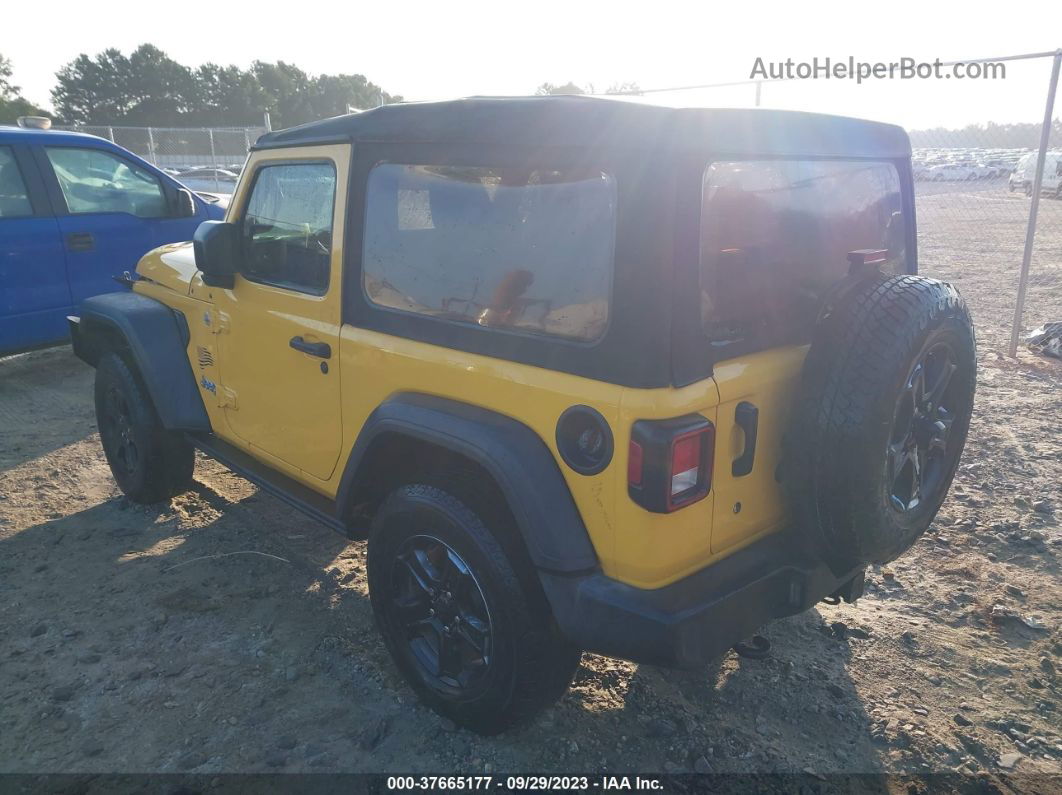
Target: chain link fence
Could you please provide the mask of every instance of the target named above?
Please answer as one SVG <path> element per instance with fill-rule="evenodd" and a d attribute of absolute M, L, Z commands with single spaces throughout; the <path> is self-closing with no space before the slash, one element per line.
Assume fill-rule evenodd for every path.
<path fill-rule="evenodd" d="M 986 121 L 957 130 L 931 129 L 911 132 L 919 240 L 919 258 L 924 273 L 948 279 L 972 297 L 982 346 L 1013 355 L 1022 336 L 1029 328 L 1062 319 L 1062 124 L 1053 118 L 1058 56 L 1027 60 L 1019 70 L 1012 67 L 1008 80 L 1025 80 L 1028 87 L 1038 87 L 1039 106 L 1031 106 L 1023 113 L 1026 120 L 1004 124 Z M 916 86 L 915 91 L 940 93 L 938 102 L 948 101 L 941 86 Z M 990 100 L 984 104 L 986 116 L 993 107 Z"/>
<path fill-rule="evenodd" d="M 181 128 L 86 125 L 60 128 L 94 135 L 108 139 L 162 168 L 171 167 L 222 168 L 232 165 L 242 165 L 252 143 L 267 130 L 263 127 L 229 128 Z"/>
<path fill-rule="evenodd" d="M 924 274 L 944 278 L 975 297 L 984 317 L 977 317 L 981 342 L 997 350 L 1010 349 L 1016 316 L 1019 337 L 1027 327 L 1062 318 L 1062 195 L 1056 170 L 1062 159 L 1060 153 L 1048 151 L 1029 262 L 1025 296 L 1019 296 L 1037 164 L 1039 130 L 1032 129 L 1023 134 L 1024 140 L 1002 140 L 991 128 L 983 128 L 978 140 L 968 140 L 963 146 L 949 145 L 930 133 L 912 138 L 920 264 Z M 1062 144 L 1057 129 L 1050 145 L 1059 148 Z"/>
<path fill-rule="evenodd" d="M 161 168 L 168 170 L 193 189 L 228 194 L 232 192 L 251 146 L 259 136 L 266 132 L 266 127 L 216 128 L 190 128 L 138 127 L 110 125 L 84 125 L 84 126 L 56 128 L 91 134 L 108 139 Z"/>

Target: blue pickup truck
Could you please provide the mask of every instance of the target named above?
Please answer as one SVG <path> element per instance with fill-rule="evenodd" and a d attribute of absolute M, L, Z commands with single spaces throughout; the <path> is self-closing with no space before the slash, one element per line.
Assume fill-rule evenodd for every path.
<path fill-rule="evenodd" d="M 65 318 L 83 298 L 121 288 L 113 277 L 132 270 L 146 252 L 166 243 L 190 240 L 201 221 L 222 219 L 223 208 L 209 203 L 159 169 L 109 141 L 94 136 L 62 131 L 0 127 L 0 355 L 64 341 L 69 334 Z"/>

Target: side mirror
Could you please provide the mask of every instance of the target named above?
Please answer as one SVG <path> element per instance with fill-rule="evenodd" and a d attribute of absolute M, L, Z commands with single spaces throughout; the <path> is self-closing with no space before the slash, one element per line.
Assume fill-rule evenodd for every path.
<path fill-rule="evenodd" d="M 177 217 L 183 218 L 194 217 L 197 212 L 195 201 L 191 191 L 185 188 L 182 188 L 177 191 Z"/>
<path fill-rule="evenodd" d="M 193 238 L 193 247 L 196 266 L 202 273 L 203 282 L 210 286 L 228 288 L 233 288 L 235 274 L 238 270 L 239 246 L 239 230 L 236 225 L 220 221 L 205 221 L 198 226 Z"/>

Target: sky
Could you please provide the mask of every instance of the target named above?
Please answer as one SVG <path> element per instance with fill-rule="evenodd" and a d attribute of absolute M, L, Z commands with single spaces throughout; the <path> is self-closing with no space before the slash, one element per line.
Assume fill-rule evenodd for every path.
<path fill-rule="evenodd" d="M 247 67 L 253 60 L 285 60 L 311 73 L 361 73 L 388 91 L 415 101 L 463 96 L 528 94 L 543 82 L 590 84 L 600 91 L 615 83 L 631 81 L 646 89 L 748 80 L 757 58 L 770 62 L 822 59 L 893 62 L 903 58 L 946 61 L 1048 51 L 1062 47 L 1062 1 L 1010 0 L 1006 3 L 892 1 L 888 3 L 747 1 L 727 3 L 657 1 L 640 3 L 539 0 L 519 4 L 470 0 L 343 3 L 239 2 L 148 4 L 143 2 L 50 0 L 47 4 L 9 3 L 1 16 L 0 52 L 14 63 L 14 81 L 28 99 L 47 106 L 56 71 L 78 54 L 116 47 L 127 53 L 141 43 L 152 42 L 178 61 L 193 66 L 210 61 Z M 763 84 L 760 106 L 836 113 L 893 122 L 912 129 L 974 123 L 1042 120 L 1051 59 L 1008 63 L 1006 80 L 879 80 L 861 84 L 833 79 Z M 676 105 L 742 107 L 756 103 L 752 85 L 651 95 L 651 101 Z M 42 10 L 51 21 L 42 26 Z M 1062 98 L 1054 114 L 1062 116 Z"/>

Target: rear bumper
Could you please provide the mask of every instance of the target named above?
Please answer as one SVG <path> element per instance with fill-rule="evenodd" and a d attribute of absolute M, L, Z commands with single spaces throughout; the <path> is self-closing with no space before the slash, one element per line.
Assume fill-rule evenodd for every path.
<path fill-rule="evenodd" d="M 597 571 L 576 576 L 540 572 L 540 578 L 562 633 L 585 650 L 638 662 L 684 668 L 698 667 L 754 633 L 769 620 L 802 612 L 824 598 L 841 591 L 849 602 L 861 594 L 863 568 L 836 576 L 825 563 L 812 559 L 792 542 L 791 534 L 780 533 L 761 540 L 692 575 L 660 589 L 644 590 L 616 581 Z"/>

